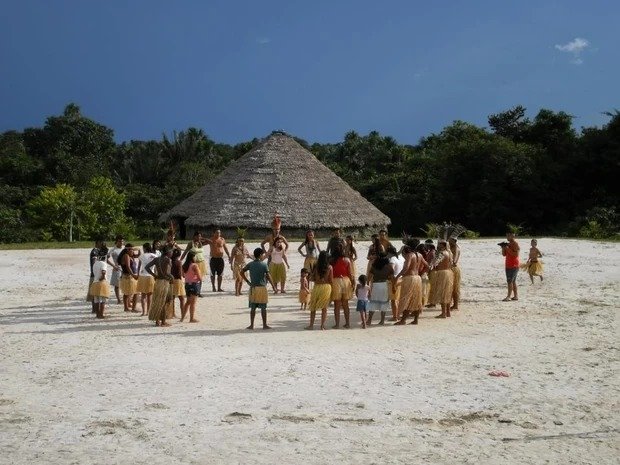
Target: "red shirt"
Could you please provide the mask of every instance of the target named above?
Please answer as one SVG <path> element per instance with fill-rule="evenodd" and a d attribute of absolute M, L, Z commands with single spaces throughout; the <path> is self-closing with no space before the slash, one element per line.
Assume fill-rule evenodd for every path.
<path fill-rule="evenodd" d="M 332 265 L 333 269 L 333 278 L 349 277 L 349 262 L 347 258 L 341 257 Z"/>

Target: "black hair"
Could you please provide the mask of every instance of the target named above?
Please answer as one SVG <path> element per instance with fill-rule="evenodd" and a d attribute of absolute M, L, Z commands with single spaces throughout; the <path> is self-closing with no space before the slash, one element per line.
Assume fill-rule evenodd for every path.
<path fill-rule="evenodd" d="M 102 260 L 106 258 L 108 253 L 108 248 L 104 245 L 97 250 L 99 250 L 98 257 L 99 260 Z"/>
<path fill-rule="evenodd" d="M 143 244 L 143 248 L 144 252 L 148 253 L 152 253 L 153 250 L 151 244 L 147 242 Z"/>
<path fill-rule="evenodd" d="M 358 278 L 358 280 L 362 286 L 365 286 L 367 282 L 367 276 L 363 274 L 361 274 Z"/>
<path fill-rule="evenodd" d="M 324 276 L 328 269 L 329 265 L 327 252 L 322 250 L 319 254 L 316 267 L 315 269 L 319 276 Z"/>
<path fill-rule="evenodd" d="M 264 251 L 263 249 L 259 247 L 260 248 L 256 248 L 253 253 L 256 260 L 257 259 L 258 259 L 263 255 Z"/>
<path fill-rule="evenodd" d="M 379 270 L 389 264 L 389 260 L 384 252 L 380 252 L 377 257 L 374 261 L 372 267 L 373 268 Z"/>
<path fill-rule="evenodd" d="M 182 266 L 183 271 L 186 272 L 188 271 L 190 266 L 193 262 L 195 255 L 196 255 L 194 251 L 190 250 L 187 254 L 184 262 Z"/>
<path fill-rule="evenodd" d="M 181 256 L 182 254 L 181 250 L 177 248 L 174 248 L 172 256 L 172 258 L 176 259 L 177 258 Z"/>

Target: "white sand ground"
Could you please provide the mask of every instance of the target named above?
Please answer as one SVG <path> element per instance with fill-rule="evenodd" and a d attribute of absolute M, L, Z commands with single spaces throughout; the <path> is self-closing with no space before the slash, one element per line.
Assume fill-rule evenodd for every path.
<path fill-rule="evenodd" d="M 198 464 L 215 463 L 487 463 L 617 464 L 620 451 L 618 345 L 618 303 L 620 299 L 620 244 L 543 238 L 538 243 L 545 256 L 546 280 L 532 286 L 524 273 L 519 274 L 520 301 L 504 303 L 503 263 L 495 240 L 462 241 L 463 308 L 449 320 L 434 320 L 435 312 L 425 313 L 418 326 L 318 331 L 303 331 L 308 316 L 297 309 L 296 282 L 302 260 L 292 245 L 290 294 L 270 296 L 269 315 L 273 331 L 247 331 L 246 297 L 234 297 L 229 269 L 223 295 L 210 293 L 198 303 L 199 324 L 175 323 L 171 328 L 156 328 L 145 318 L 123 313 L 120 305 L 110 305 L 108 320 L 95 321 L 83 299 L 87 280 L 88 250 L 1 251 L 0 258 L 0 463 L 17 464 L 48 463 Z M 507 370 L 512 376 L 498 379 L 488 375 L 491 370 Z M 360 256 L 365 256 L 368 243 L 359 243 Z M 524 253 L 530 241 L 520 240 Z"/>

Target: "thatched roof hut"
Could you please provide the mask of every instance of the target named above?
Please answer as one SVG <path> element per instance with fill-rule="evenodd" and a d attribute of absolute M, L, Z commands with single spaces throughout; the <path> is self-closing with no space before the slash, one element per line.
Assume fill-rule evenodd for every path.
<path fill-rule="evenodd" d="M 237 227 L 247 228 L 246 237 L 262 237 L 269 229 L 275 212 L 281 216 L 283 234 L 303 237 L 306 229 L 314 229 L 318 235 L 326 235 L 338 226 L 347 232 L 365 236 L 389 225 L 391 220 L 346 183 L 291 137 L 281 132 L 274 132 L 246 154 L 232 163 L 218 176 L 188 198 L 160 216 L 160 223 L 175 220 L 182 236 L 190 236 L 193 231 L 206 231 L 218 228 L 229 237 L 234 236 Z"/>

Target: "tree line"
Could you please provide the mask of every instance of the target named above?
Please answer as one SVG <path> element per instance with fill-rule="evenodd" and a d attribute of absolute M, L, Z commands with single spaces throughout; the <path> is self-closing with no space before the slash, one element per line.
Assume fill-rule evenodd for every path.
<path fill-rule="evenodd" d="M 526 108 L 518 106 L 488 117 L 488 129 L 457 120 L 438 133 L 422 138 L 417 145 L 400 144 L 392 137 L 373 131 L 364 136 L 351 130 L 338 143 L 310 143 L 296 137 L 297 141 L 392 219 L 392 235 L 405 231 L 416 235 L 430 223 L 457 222 L 482 235 L 503 235 L 508 224 L 528 233 L 597 238 L 617 237 L 619 227 L 617 179 L 620 172 L 620 112 L 606 113 L 610 120 L 601 127 L 585 127 L 576 132 L 571 114 L 543 109 L 532 119 L 526 117 Z M 0 140 L 0 242 L 109 238 L 118 233 L 131 237 L 160 237 L 162 228 L 157 222 L 158 215 L 186 198 L 261 141 L 256 139 L 234 145 L 218 143 L 209 138 L 202 129 L 190 128 L 156 140 L 115 143 L 112 129 L 82 115 L 78 106 L 69 104 L 61 115 L 48 117 L 43 127 L 3 132 Z"/>

